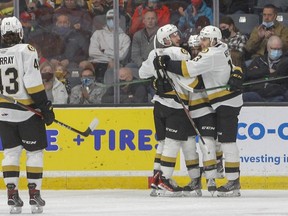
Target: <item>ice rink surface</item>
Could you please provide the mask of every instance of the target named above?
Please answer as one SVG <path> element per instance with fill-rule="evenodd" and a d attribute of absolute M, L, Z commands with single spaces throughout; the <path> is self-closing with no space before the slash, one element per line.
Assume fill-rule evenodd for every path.
<path fill-rule="evenodd" d="M 249 215 L 268 216 L 288 215 L 288 190 L 241 190 L 242 197 L 233 198 L 227 198 L 212 197 L 207 191 L 203 190 L 203 197 L 149 197 L 150 190 L 58 190 L 42 190 L 42 197 L 47 201 L 42 215 L 77 216 L 131 216 L 157 216 L 161 215 L 166 216 L 199 216 L 203 215 L 208 216 L 212 215 L 223 216 L 232 216 L 236 215 L 247 216 Z M 6 191 L 2 190 L 0 196 L 0 215 L 9 215 L 9 208 L 6 203 Z M 27 192 L 28 191 L 20 191 L 20 195 L 24 203 L 21 215 L 31 215 Z"/>

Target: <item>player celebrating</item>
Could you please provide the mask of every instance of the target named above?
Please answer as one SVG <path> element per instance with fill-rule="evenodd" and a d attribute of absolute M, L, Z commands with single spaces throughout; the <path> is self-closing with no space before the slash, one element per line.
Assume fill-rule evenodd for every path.
<path fill-rule="evenodd" d="M 154 184 L 162 189 L 160 195 L 171 196 L 182 196 L 182 188 L 176 185 L 174 181 L 171 179 L 175 166 L 177 156 L 181 146 L 186 160 L 191 162 L 189 165 L 191 172 L 195 175 L 196 174 L 195 178 L 200 176 L 198 157 L 196 150 L 196 146 L 183 144 L 188 142 L 188 127 L 191 128 L 190 123 L 184 111 L 182 106 L 177 97 L 175 92 L 162 72 L 153 70 L 153 60 L 157 54 L 169 54 L 174 60 L 190 59 L 190 56 L 188 52 L 180 47 L 180 38 L 178 28 L 174 25 L 168 24 L 158 29 L 156 36 L 158 41 L 165 48 L 158 48 L 150 52 L 147 60 L 143 62 L 139 72 L 140 78 L 145 79 L 155 77 L 154 85 L 156 89 L 156 93 L 153 98 L 154 106 L 154 121 L 157 135 L 158 145 L 155 159 L 154 168 L 156 174 L 154 179 L 157 180 Z M 175 87 L 182 100 L 188 108 L 188 91 L 176 84 Z M 170 77 L 175 84 L 178 76 L 174 74 L 169 74 Z M 161 173 L 160 180 L 157 178 Z M 194 167 L 196 171 L 192 171 Z"/>
<path fill-rule="evenodd" d="M 39 108 L 43 117 L 41 118 L 30 111 L 24 110 L 19 106 L 0 99 L 0 134 L 4 151 L 4 156 L 2 163 L 3 175 L 8 194 L 8 204 L 11 208 L 10 213 L 13 214 L 21 213 L 23 204 L 18 192 L 18 185 L 20 170 L 19 166 L 22 149 L 25 149 L 27 158 L 26 163 L 26 171 L 28 183 L 29 195 L 30 196 L 29 203 L 31 205 L 32 213 L 42 213 L 45 202 L 40 195 L 40 191 L 42 183 L 43 167 L 43 149 L 47 146 L 47 142 L 45 124 L 49 125 L 53 122 L 55 118 L 51 103 L 47 98 L 39 70 L 38 57 L 36 50 L 30 44 L 21 44 L 23 36 L 23 30 L 20 21 L 15 17 L 7 17 L 2 20 L 1 27 L 2 44 L 3 48 L 0 50 L 1 88 L 1 93 L 34 108 Z"/>
<path fill-rule="evenodd" d="M 218 140 L 221 144 L 222 149 L 225 156 L 225 170 L 228 183 L 221 187 L 217 188 L 218 196 L 240 196 L 240 183 L 239 179 L 240 175 L 240 160 L 239 151 L 236 142 L 238 123 L 238 116 L 243 103 L 241 91 L 236 91 L 242 86 L 243 78 L 241 68 L 237 70 L 233 68 L 231 58 L 226 44 L 221 42 L 222 36 L 219 28 L 210 25 L 203 28 L 200 33 L 202 51 L 200 52 L 198 56 L 190 61 L 176 61 L 169 59 L 169 56 L 160 56 L 154 59 L 154 64 L 157 69 L 164 69 L 179 75 L 186 77 L 194 77 L 200 75 L 202 75 L 205 88 L 208 88 L 230 84 L 230 90 L 217 89 L 208 92 L 208 97 L 211 105 L 216 112 L 217 124 L 217 136 Z"/>

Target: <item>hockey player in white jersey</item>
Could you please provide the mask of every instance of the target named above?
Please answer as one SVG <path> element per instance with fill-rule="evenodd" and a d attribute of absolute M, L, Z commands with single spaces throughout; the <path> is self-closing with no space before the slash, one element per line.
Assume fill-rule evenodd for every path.
<path fill-rule="evenodd" d="M 39 69 L 38 56 L 36 50 L 30 44 L 21 44 L 23 33 L 22 25 L 16 17 L 7 17 L 2 20 L 1 27 L 2 48 L 0 50 L 1 94 L 12 98 L 24 104 L 41 111 L 42 118 L 29 111 L 25 110 L 17 105 L 8 102 L 4 99 L 0 99 L 0 134 L 4 151 L 4 157 L 2 161 L 2 166 L 4 181 L 7 188 L 8 198 L 8 204 L 11 208 L 10 213 L 14 214 L 21 213 L 23 202 L 19 196 L 18 185 L 20 170 L 19 166 L 22 149 L 26 149 L 26 173 L 28 182 L 29 200 L 29 204 L 31 205 L 32 213 L 42 213 L 45 202 L 40 196 L 40 192 L 42 184 L 43 168 L 43 149 L 47 146 L 47 142 L 45 125 L 51 125 L 55 118 L 51 103 L 47 98 Z"/>
<path fill-rule="evenodd" d="M 206 149 L 200 144 L 199 146 L 201 150 L 202 155 L 203 167 L 205 174 L 207 184 L 207 188 L 209 192 L 213 195 L 216 190 L 216 185 L 215 178 L 217 177 L 216 152 L 216 117 L 215 112 L 209 103 L 208 96 L 206 92 L 196 93 L 189 92 L 189 113 L 191 117 L 195 122 L 205 142 L 209 149 L 209 155 Z M 192 58 L 196 57 L 201 50 L 199 35 L 191 35 L 188 40 L 188 44 L 191 50 Z M 195 182 L 191 181 L 193 182 L 184 187 L 184 193 L 190 191 L 194 186 Z M 203 87 L 203 81 L 201 76 L 198 76 L 199 83 L 198 88 Z M 188 82 L 185 80 L 180 80 L 183 82 Z"/>
<path fill-rule="evenodd" d="M 202 75 L 205 88 L 209 88 L 230 84 L 230 90 L 217 89 L 208 92 L 208 98 L 211 105 L 216 112 L 217 124 L 217 138 L 221 145 L 225 158 L 225 170 L 228 183 L 218 188 L 217 187 L 218 196 L 240 196 L 240 160 L 239 151 L 236 143 L 238 124 L 238 115 L 243 104 L 242 97 L 242 92 L 238 90 L 241 88 L 243 81 L 243 76 L 241 68 L 233 69 L 231 58 L 226 44 L 221 42 L 222 37 L 220 29 L 214 26 L 206 26 L 200 31 L 201 44 L 202 50 L 198 56 L 190 61 L 176 61 L 172 60 L 167 56 L 159 56 L 154 61 L 155 68 L 164 69 L 179 75 L 186 77 L 192 77 Z"/>
<path fill-rule="evenodd" d="M 154 118 L 157 137 L 160 144 L 157 149 L 154 166 L 154 170 L 159 170 L 161 164 L 162 177 L 160 180 L 158 187 L 165 191 L 165 190 L 174 192 L 179 189 L 178 187 L 174 188 L 171 178 L 174 170 L 177 154 L 181 146 L 184 155 L 187 169 L 189 175 L 192 180 L 190 184 L 184 187 L 184 195 L 187 195 L 195 191 L 192 195 L 201 196 L 201 182 L 199 164 L 199 157 L 196 151 L 196 146 L 195 137 L 196 133 L 184 112 L 183 107 L 175 96 L 175 92 L 169 87 L 169 83 L 161 82 L 161 77 L 159 82 L 156 81 L 157 94 L 153 98 L 154 104 Z M 157 49 L 158 54 L 163 55 L 168 54 L 171 58 L 177 60 L 186 59 L 190 59 L 190 56 L 187 51 L 179 47 L 179 43 L 175 43 L 174 36 L 178 37 L 178 30 L 176 26 L 168 24 L 160 28 L 157 33 L 157 38 L 160 43 L 166 47 L 162 49 Z M 162 75 L 151 69 L 153 66 L 153 61 L 156 55 L 155 51 L 151 51 L 146 61 L 142 65 L 139 71 L 140 78 L 148 78 L 152 76 L 156 77 L 157 79 Z M 168 72 L 169 76 L 173 81 L 178 93 L 183 97 L 182 99 L 187 105 L 188 93 L 187 91 L 177 84 L 177 79 L 181 79 L 181 77 Z M 199 84 L 198 79 L 185 80 L 191 85 L 195 87 Z M 170 133 L 172 128 L 174 133 Z M 205 126 L 210 126 L 209 124 L 205 124 Z M 161 90 L 158 89 L 160 85 Z M 186 129 L 185 133 L 182 132 Z"/>
<path fill-rule="evenodd" d="M 201 41 L 199 35 L 191 35 L 188 40 L 188 45 L 190 49 L 190 53 L 192 57 L 192 59 L 198 55 L 202 48 L 201 47 Z M 221 144 L 220 146 L 219 142 L 216 142 L 216 147 L 217 165 L 217 178 L 224 178 L 223 157 L 223 153 L 221 149 Z M 204 99 L 207 103 L 206 99 L 208 99 L 207 93 L 205 91 L 203 97 Z M 191 110 L 196 110 L 194 109 L 198 107 L 196 105 L 195 108 L 191 107 L 189 109 Z M 192 100 L 192 105 L 196 103 L 193 102 L 194 100 L 193 98 Z M 212 106 L 207 104 L 208 108 Z M 193 93 L 190 95 L 193 96 Z M 195 115 L 195 111 L 193 112 Z M 213 112 L 215 112 L 214 110 Z"/>
<path fill-rule="evenodd" d="M 182 196 L 182 192 L 183 188 L 179 187 L 172 179 L 173 172 L 175 167 L 177 156 L 181 146 L 183 151 L 190 163 L 189 168 L 197 168 L 200 176 L 198 157 L 196 154 L 196 146 L 191 145 L 186 148 L 183 144 L 188 141 L 189 131 L 186 129 L 191 127 L 188 119 L 183 110 L 183 107 L 177 98 L 175 92 L 162 72 L 154 70 L 153 61 L 156 55 L 169 54 L 172 59 L 182 60 L 183 59 L 190 59 L 189 53 L 184 49 L 180 48 L 180 37 L 178 29 L 175 25 L 168 24 L 158 29 L 156 36 L 158 41 L 163 48 L 157 48 L 157 54 L 156 54 L 155 50 L 151 51 L 146 61 L 143 62 L 139 70 L 139 74 L 140 78 L 145 79 L 155 77 L 154 86 L 156 93 L 152 100 L 154 104 L 154 121 L 158 143 L 154 166 L 154 178 L 155 182 L 152 182 L 156 188 L 158 187 L 162 189 L 160 195 L 171 196 Z M 188 91 L 184 89 L 179 85 L 174 85 L 181 98 L 188 109 Z M 178 76 L 174 74 L 169 74 L 172 81 L 176 84 L 176 79 Z"/>

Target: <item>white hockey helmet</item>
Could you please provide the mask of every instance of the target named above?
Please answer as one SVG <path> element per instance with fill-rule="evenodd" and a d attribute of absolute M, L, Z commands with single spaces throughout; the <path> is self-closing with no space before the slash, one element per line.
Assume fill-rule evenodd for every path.
<path fill-rule="evenodd" d="M 171 46 L 172 44 L 172 42 L 170 38 L 170 35 L 174 33 L 179 32 L 178 28 L 175 25 L 171 24 L 167 24 L 159 28 L 156 35 L 157 37 L 158 42 L 163 45 L 166 46 Z M 165 43 L 166 42 L 167 42 L 168 40 L 169 44 Z"/>
<path fill-rule="evenodd" d="M 211 42 L 214 40 L 218 41 L 217 42 L 221 40 L 222 39 L 222 35 L 221 31 L 218 27 L 210 25 L 206 26 L 201 30 L 199 35 L 200 37 L 200 39 L 205 38 L 209 38 Z"/>
<path fill-rule="evenodd" d="M 12 17 L 4 17 L 1 23 L 1 35 L 3 39 L 6 44 L 11 46 L 12 45 L 20 43 L 23 38 L 23 30 L 21 22 L 14 16 Z"/>
<path fill-rule="evenodd" d="M 200 41 L 199 35 L 191 35 L 188 40 L 188 46 L 191 47 L 197 47 L 201 46 Z"/>

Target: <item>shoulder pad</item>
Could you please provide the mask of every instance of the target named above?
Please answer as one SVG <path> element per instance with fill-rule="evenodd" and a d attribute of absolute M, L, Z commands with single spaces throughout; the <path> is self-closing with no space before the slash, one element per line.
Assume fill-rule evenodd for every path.
<path fill-rule="evenodd" d="M 181 49 L 181 53 L 186 54 L 187 56 L 188 52 L 186 49 L 182 48 Z"/>
<path fill-rule="evenodd" d="M 27 46 L 28 50 L 33 51 L 33 52 L 37 50 L 31 45 L 29 43 Z"/>
<path fill-rule="evenodd" d="M 209 48 L 205 48 L 200 51 L 203 53 L 207 53 L 209 50 Z"/>

